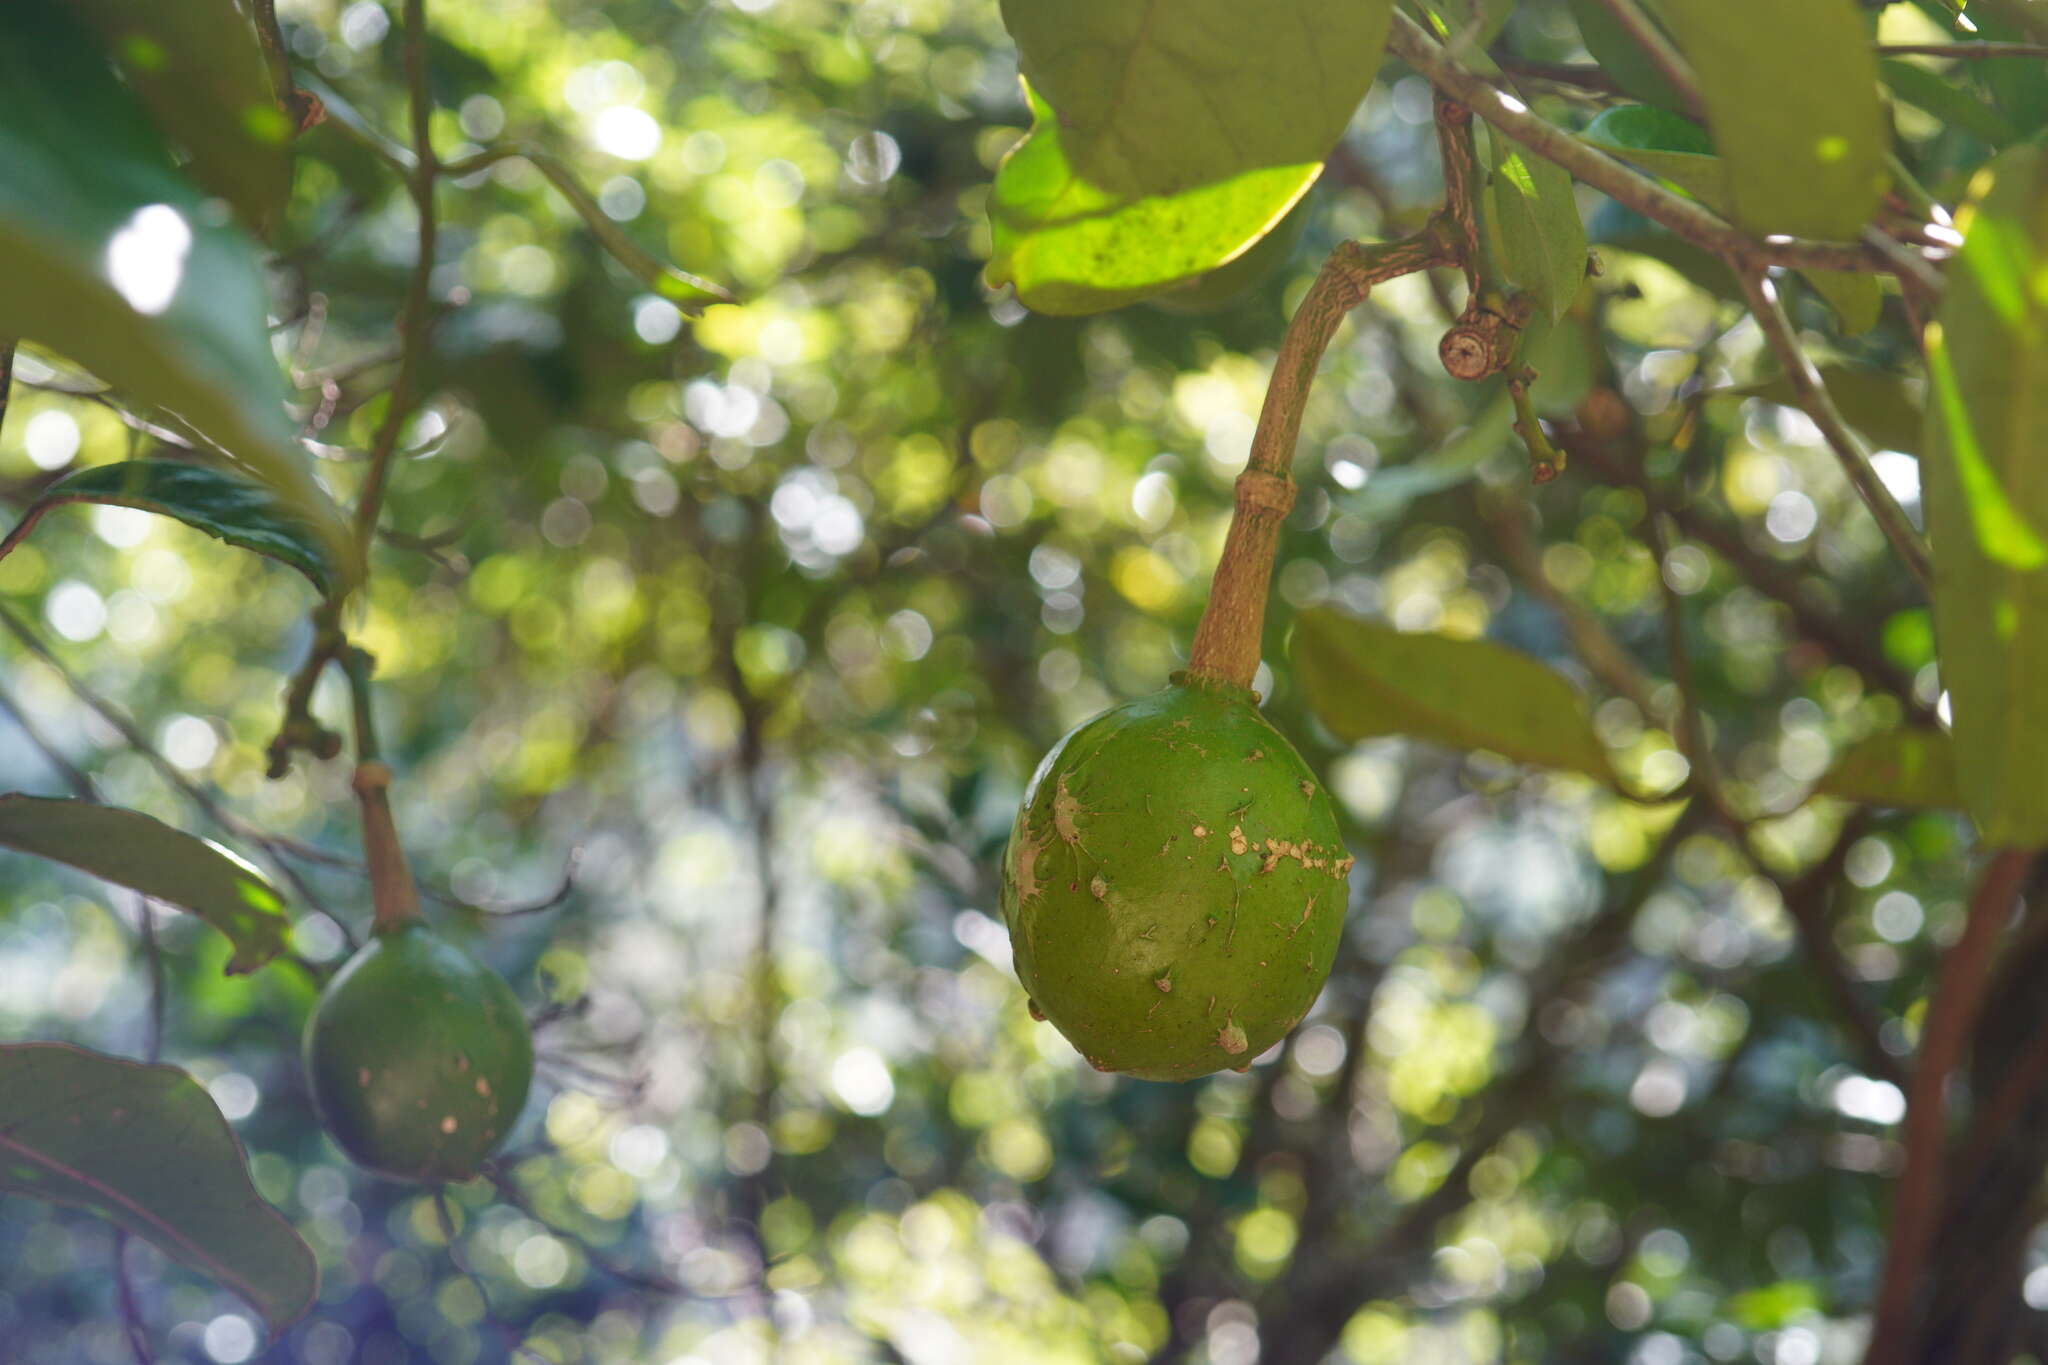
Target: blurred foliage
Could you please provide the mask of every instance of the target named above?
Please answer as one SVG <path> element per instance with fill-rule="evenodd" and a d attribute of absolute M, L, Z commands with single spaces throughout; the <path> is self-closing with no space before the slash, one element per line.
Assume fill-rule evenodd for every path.
<path fill-rule="evenodd" d="M 451 1193 L 452 1248 L 430 1196 L 354 1173 L 312 1123 L 294 1041 L 315 987 L 288 965 L 230 979 L 223 939 L 72 874 L 15 856 L 0 934 L 0 1033 L 140 1053 L 152 1027 L 137 915 L 151 915 L 168 979 L 165 1057 L 200 1076 L 249 1149 L 256 1182 L 321 1254 L 319 1306 L 271 1346 L 244 1306 L 136 1244 L 126 1254 L 161 1361 L 470 1362 L 1202 1361 L 1813 1361 L 1840 1358 L 1873 1284 L 1908 1052 L 1936 948 L 1958 927 L 1970 839 L 1961 817 L 1804 800 L 1835 754 L 1937 704 L 1927 612 L 1805 417 L 1768 399 L 1774 368 L 1714 279 L 1604 208 L 1590 223 L 1606 269 L 1542 343 L 1538 407 L 1614 437 L 1533 490 L 1498 383 L 1461 389 L 1435 363 L 1457 282 L 1410 277 L 1380 288 L 1340 334 L 1308 409 L 1267 644 L 1278 660 L 1294 611 L 1319 605 L 1531 652 L 1590 692 L 1592 725 L 1629 790 L 1667 792 L 1684 780 L 1644 487 L 1676 512 L 1668 564 L 1726 790 L 1765 818 L 1744 842 L 1692 812 L 1391 737 L 1347 745 L 1312 721 L 1293 677 L 1261 671 L 1270 711 L 1336 793 L 1359 866 L 1337 974 L 1302 1028 L 1246 1073 L 1172 1087 L 1098 1076 L 1024 1006 L 995 909 L 993 864 L 1031 764 L 1064 728 L 1164 681 L 1190 642 L 1283 319 L 1334 241 L 1412 231 L 1439 197 L 1427 85 L 1392 62 L 1363 103 L 1284 263 L 1238 298 L 1195 316 L 1146 306 L 1085 320 L 1033 316 L 982 282 L 991 173 L 1029 121 L 994 2 L 433 0 L 433 135 L 450 162 L 511 136 L 559 157 L 625 235 L 740 297 L 693 322 L 613 260 L 541 172 L 511 157 L 443 187 L 427 406 L 408 427 L 355 637 L 375 655 L 399 821 L 440 922 L 509 977 L 538 1020 L 542 1080 L 499 1175 Z M 263 771 L 315 598 L 300 576 L 144 511 L 74 508 L 0 563 L 0 600 L 161 756 L 141 752 L 46 662 L 9 642 L 0 763 L 8 787 L 65 791 L 54 750 L 116 801 L 259 855 L 252 828 L 289 840 L 298 955 L 333 965 L 368 922 L 345 764 Z M 298 139 L 291 203 L 274 236 L 275 345 L 327 483 L 352 497 L 389 388 L 414 224 L 405 186 L 349 126 L 406 127 L 399 16 L 376 0 L 280 0 L 284 36 L 332 115 Z M 75 1211 L 0 1201 L 0 1359 L 70 1364 L 130 1359 L 112 1291 L 113 1229 Z M 55 358 L 24 349 L 0 446 L 4 490 L 23 507 L 59 472 L 153 452 L 158 440 Z M 1898 298 L 1858 337 L 1788 280 L 1788 301 L 1823 357 L 1912 402 L 1913 347 Z M 1901 102 L 1890 110 L 1901 156 L 1936 193 L 1953 195 L 1987 146 Z M 1500 50 L 1537 62 L 1585 59 L 1564 0 L 1530 0 L 1508 20 Z M 2037 128 L 2048 110 L 1994 61 L 1941 69 L 2011 126 Z M 1626 696 L 1573 652 L 1583 622 L 1604 628 L 1643 684 Z M 1918 6 L 1888 6 L 1882 31 L 1910 41 L 1946 35 Z M 1538 84 L 1540 113 L 1583 125 L 1598 105 Z M 1911 455 L 1887 452 L 1877 467 L 1913 503 Z M 1844 1015 L 1814 956 L 1836 964 L 1861 1012 Z M 339 727 L 346 701 L 333 679 L 315 709 Z"/>

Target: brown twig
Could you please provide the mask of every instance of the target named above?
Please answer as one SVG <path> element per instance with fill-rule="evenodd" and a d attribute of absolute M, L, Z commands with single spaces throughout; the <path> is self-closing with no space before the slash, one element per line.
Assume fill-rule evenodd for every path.
<path fill-rule="evenodd" d="M 1864 1365 L 1891 1365 L 1904 1357 L 1921 1304 L 1922 1264 L 1941 1205 L 1947 1083 L 1983 1003 L 1982 989 L 1993 951 L 2034 855 L 2031 850 L 2007 849 L 1995 851 L 1972 897 L 1961 937 L 1944 953 L 1926 1007 L 1919 1046 L 1908 1085 L 1904 1136 L 1905 1162 L 1895 1195 L 1890 1240 L 1873 1308 L 1872 1328 Z"/>
<path fill-rule="evenodd" d="M 1504 94 L 1489 81 L 1459 64 L 1417 23 L 1398 10 L 1392 16 L 1388 47 L 1440 90 L 1531 151 L 1561 166 L 1574 176 L 1697 245 L 1753 268 L 1770 264 L 1848 271 L 1891 271 L 1892 264 L 1862 243 L 1823 242 L 1789 237 L 1764 240 L 1734 226 L 1694 200 L 1678 195 L 1528 111 L 1521 101 Z"/>
<path fill-rule="evenodd" d="M 1802 409 L 1819 429 L 1850 482 L 1906 566 L 1925 589 L 1931 591 L 1932 569 L 1925 541 L 1872 467 L 1868 447 L 1837 409 L 1818 372 L 1800 344 L 1771 284 L 1760 269 L 1743 269 L 1738 261 L 1730 260 L 1740 278 L 1752 312 L 1769 345 L 1784 370 Z"/>

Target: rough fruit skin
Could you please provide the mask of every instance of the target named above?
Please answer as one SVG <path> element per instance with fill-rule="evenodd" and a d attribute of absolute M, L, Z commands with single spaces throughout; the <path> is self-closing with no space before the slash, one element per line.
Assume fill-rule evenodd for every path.
<path fill-rule="evenodd" d="M 1246 1064 L 1292 1029 L 1315 1000 L 1331 968 L 1342 929 L 1350 867 L 1329 797 L 1289 742 L 1265 720 L 1243 688 L 1177 679 L 1173 687 L 1106 712 L 1072 731 L 1047 754 L 1028 788 L 1003 861 L 1002 902 L 1019 976 L 1040 1011 L 1099 1069 L 1159 1080 L 1183 1080 Z"/>
<path fill-rule="evenodd" d="M 381 934 L 358 952 L 328 983 L 307 1023 L 302 1050 L 315 1104 L 325 1129 L 356 1163 L 395 1179 L 428 1183 L 472 1179 L 518 1117 L 532 1080 L 534 1048 L 517 1000 L 503 978 L 416 921 Z"/>

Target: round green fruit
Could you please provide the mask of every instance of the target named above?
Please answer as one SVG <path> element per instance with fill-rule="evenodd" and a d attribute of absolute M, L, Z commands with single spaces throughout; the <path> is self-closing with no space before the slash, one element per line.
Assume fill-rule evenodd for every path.
<path fill-rule="evenodd" d="M 533 1076 L 532 1039 L 517 1000 L 504 979 L 416 920 L 381 933 L 347 962 L 328 984 L 308 1021 L 302 1048 L 315 1104 L 326 1130 L 356 1163 L 395 1179 L 428 1183 L 472 1179 L 520 1114 Z"/>
<path fill-rule="evenodd" d="M 1246 1064 L 1290 1031 L 1312 1005 L 1331 969 L 1342 927 L 1350 867 L 1329 797 L 1289 742 L 1260 714 L 1246 689 L 1178 676 L 1173 687 L 1106 712 L 1072 731 L 1046 755 L 1026 792 L 1003 862 L 1002 901 L 1017 970 L 1037 1013 L 1051 1021 L 1095 1067 L 1148 1079 L 1183 1080 Z"/>

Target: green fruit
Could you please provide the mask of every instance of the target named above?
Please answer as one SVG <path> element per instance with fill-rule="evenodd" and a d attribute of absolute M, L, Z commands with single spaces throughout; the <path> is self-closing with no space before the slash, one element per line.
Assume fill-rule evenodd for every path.
<path fill-rule="evenodd" d="M 1044 758 L 1026 793 L 1004 858 L 1001 896 L 1018 973 L 1034 1004 L 1096 1068 L 1156 1080 L 1182 1080 L 1245 1065 L 1288 1032 L 1313 1004 L 1331 968 L 1343 924 L 1350 867 L 1328 795 L 1287 740 L 1262 717 L 1245 689 L 1178 676 L 1173 687 L 1106 712 L 1072 731 Z"/>
<path fill-rule="evenodd" d="M 324 1127 L 356 1163 L 395 1179 L 428 1183 L 472 1179 L 521 1113 L 535 1064 L 530 1033 L 516 998 L 502 978 L 416 920 L 382 933 L 357 953 L 329 982 L 307 1023 L 303 1051 L 314 1100 Z"/>

